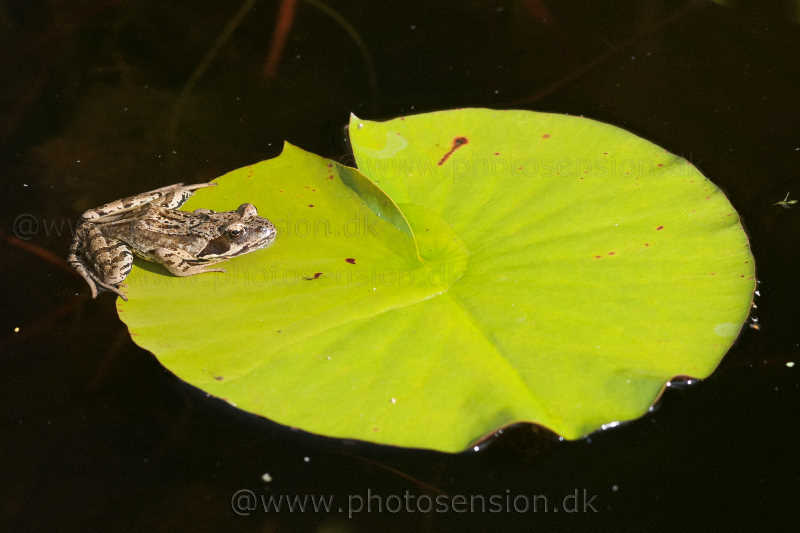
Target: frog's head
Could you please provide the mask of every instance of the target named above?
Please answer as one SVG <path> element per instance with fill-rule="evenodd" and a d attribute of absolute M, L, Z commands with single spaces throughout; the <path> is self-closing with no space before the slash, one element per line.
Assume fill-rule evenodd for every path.
<path fill-rule="evenodd" d="M 277 232 L 274 226 L 268 219 L 258 216 L 257 210 L 254 205 L 247 203 L 240 205 L 236 212 L 238 216 L 228 223 L 219 228 L 220 235 L 209 241 L 205 248 L 197 256 L 201 258 L 208 259 L 218 258 L 223 259 L 237 256 L 255 250 L 269 246 L 275 240 Z"/>

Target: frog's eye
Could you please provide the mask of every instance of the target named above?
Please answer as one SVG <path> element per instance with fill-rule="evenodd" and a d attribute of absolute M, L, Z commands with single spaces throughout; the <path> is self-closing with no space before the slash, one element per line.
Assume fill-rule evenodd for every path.
<path fill-rule="evenodd" d="M 232 228 L 228 230 L 228 234 L 233 238 L 239 238 L 244 232 L 244 230 L 239 228 Z"/>
<path fill-rule="evenodd" d="M 247 203 L 239 206 L 237 210 L 240 216 L 246 219 L 252 218 L 258 215 L 256 207 L 252 204 Z"/>

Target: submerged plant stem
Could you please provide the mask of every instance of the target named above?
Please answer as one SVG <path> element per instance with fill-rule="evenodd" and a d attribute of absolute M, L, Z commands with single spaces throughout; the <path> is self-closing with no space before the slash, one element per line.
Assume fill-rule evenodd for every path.
<path fill-rule="evenodd" d="M 320 0 L 305 0 L 305 2 L 315 7 L 327 15 L 344 30 L 357 46 L 362 56 L 367 71 L 368 81 L 372 97 L 372 111 L 375 111 L 378 89 L 376 72 L 372 58 L 368 48 L 358 32 L 341 14 Z"/>
<path fill-rule="evenodd" d="M 264 69 L 264 76 L 271 79 L 276 76 L 278 67 L 286 41 L 287 37 L 292 26 L 296 9 L 296 0 L 283 0 L 280 6 L 276 23 L 271 42 L 270 48 Z"/>
<path fill-rule="evenodd" d="M 215 58 L 219 51 L 237 28 L 245 16 L 255 4 L 255 0 L 245 0 L 235 14 L 230 18 L 210 49 L 208 51 L 192 73 L 190 77 L 184 85 L 178 98 L 173 108 L 168 129 L 168 137 L 170 141 L 174 141 L 181 118 L 182 113 L 186 100 L 199 80 L 207 70 Z"/>

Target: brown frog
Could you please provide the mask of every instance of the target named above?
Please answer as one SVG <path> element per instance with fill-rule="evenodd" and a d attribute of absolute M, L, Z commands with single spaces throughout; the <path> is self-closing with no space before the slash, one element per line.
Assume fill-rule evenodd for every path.
<path fill-rule="evenodd" d="M 68 262 L 87 282 L 94 299 L 97 295 L 97 286 L 115 293 L 127 301 L 120 288 L 132 268 L 134 255 L 151 262 L 160 263 L 175 276 L 187 276 L 207 272 L 226 272 L 222 269 L 210 269 L 206 267 L 225 260 L 269 246 L 276 239 L 276 229 L 268 219 L 259 217 L 254 205 L 247 203 L 240 205 L 236 211 L 220 212 L 204 209 L 188 212 L 177 210 L 197 189 L 217 185 L 213 183 L 203 183 L 186 186 L 180 183 L 108 203 L 83 213 L 71 246 Z"/>

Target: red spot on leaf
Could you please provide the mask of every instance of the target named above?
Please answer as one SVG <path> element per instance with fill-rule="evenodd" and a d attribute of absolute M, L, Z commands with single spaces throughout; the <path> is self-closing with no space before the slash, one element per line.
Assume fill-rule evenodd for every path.
<path fill-rule="evenodd" d="M 304 276 L 304 279 L 307 280 L 315 280 L 322 276 L 324 274 L 321 272 L 317 272 L 313 274 L 313 277 L 308 277 Z"/>
<path fill-rule="evenodd" d="M 308 204 L 308 207 L 312 208 L 315 207 L 314 204 Z"/>
<path fill-rule="evenodd" d="M 644 243 L 645 248 L 646 247 L 649 247 L 649 243 Z"/>
<path fill-rule="evenodd" d="M 329 180 L 333 180 L 334 178 L 334 176 L 333 175 L 329 175 L 328 178 Z"/>
<path fill-rule="evenodd" d="M 551 137 L 552 136 L 548 133 L 546 133 L 542 135 L 543 140 L 544 139 L 547 139 Z"/>
<path fill-rule="evenodd" d="M 439 166 L 443 165 L 446 160 L 455 152 L 455 150 L 468 143 L 468 139 L 465 137 L 457 137 L 453 139 L 452 148 L 439 160 L 438 164 Z"/>
<path fill-rule="evenodd" d="M 659 167 L 663 167 L 663 164 L 660 163 L 656 165 Z"/>
<path fill-rule="evenodd" d="M 613 251 L 609 252 L 608 251 L 608 255 L 615 255 L 615 252 Z"/>
<path fill-rule="evenodd" d="M 354 264 L 356 263 L 356 259 L 354 258 L 346 258 L 345 260 L 347 263 Z"/>
<path fill-rule="evenodd" d="M 495 156 L 499 156 L 500 154 L 499 152 L 495 152 L 494 154 Z"/>
<path fill-rule="evenodd" d="M 659 231 L 663 229 L 664 227 L 665 226 L 661 225 L 657 227 L 656 230 Z"/>
<path fill-rule="evenodd" d="M 224 379 L 223 376 L 214 376 L 214 379 L 218 381 L 222 381 Z"/>
<path fill-rule="evenodd" d="M 600 255 L 595 255 L 597 256 L 593 256 L 598 259 L 603 257 Z"/>

